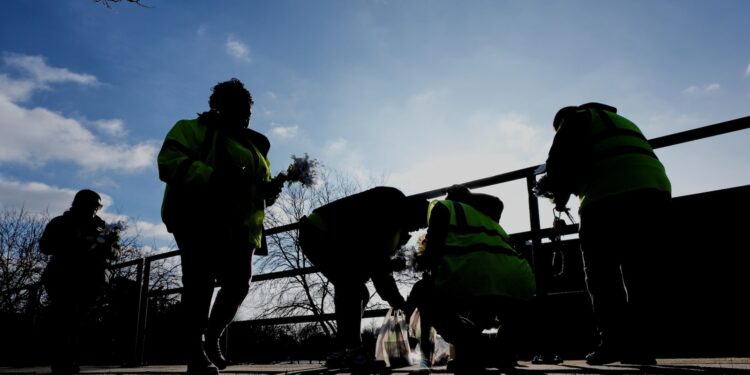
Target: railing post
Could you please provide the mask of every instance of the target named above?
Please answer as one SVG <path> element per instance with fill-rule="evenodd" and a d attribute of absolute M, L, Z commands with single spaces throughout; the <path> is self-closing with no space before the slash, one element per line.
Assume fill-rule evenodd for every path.
<path fill-rule="evenodd" d="M 140 341 L 140 337 L 142 333 L 139 329 L 140 316 L 141 312 L 141 298 L 143 274 L 145 259 L 141 258 L 137 260 L 136 267 L 136 271 L 137 301 L 135 321 L 133 343 L 131 357 L 127 365 L 130 366 L 138 366 L 139 359 L 138 350 L 138 344 Z"/>
<path fill-rule="evenodd" d="M 532 263 L 535 273 L 537 288 L 537 296 L 543 296 L 547 294 L 546 281 L 548 269 L 546 267 L 546 262 L 542 262 L 541 249 L 541 239 L 542 241 L 540 219 L 538 199 L 533 192 L 536 182 L 536 175 L 533 173 L 526 178 L 528 199 L 530 218 L 531 241 L 532 257 Z"/>
<path fill-rule="evenodd" d="M 143 263 L 139 263 L 139 268 L 142 267 L 142 273 L 140 271 L 138 275 L 142 274 L 140 288 L 138 317 L 137 328 L 136 347 L 134 355 L 134 364 L 141 367 L 144 363 L 144 354 L 146 335 L 147 317 L 148 311 L 151 261 L 143 258 Z"/>

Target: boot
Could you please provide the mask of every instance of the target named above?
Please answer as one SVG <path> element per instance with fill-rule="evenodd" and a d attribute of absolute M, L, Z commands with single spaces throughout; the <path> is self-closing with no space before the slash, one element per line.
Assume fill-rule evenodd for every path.
<path fill-rule="evenodd" d="M 208 359 L 201 345 L 201 347 L 192 350 L 187 362 L 187 375 L 218 375 L 219 371 L 217 367 Z"/>
<path fill-rule="evenodd" d="M 206 355 L 212 364 L 213 363 L 219 370 L 223 370 L 228 366 L 228 362 L 222 353 L 221 348 L 220 341 L 220 337 L 212 334 L 206 334 L 206 340 L 204 344 L 205 351 Z"/>

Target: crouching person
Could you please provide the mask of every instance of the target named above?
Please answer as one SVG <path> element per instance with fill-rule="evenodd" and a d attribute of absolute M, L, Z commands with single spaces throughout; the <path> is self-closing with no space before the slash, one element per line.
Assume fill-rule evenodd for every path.
<path fill-rule="evenodd" d="M 508 236 L 498 222 L 504 205 L 499 199 L 490 195 L 470 193 L 465 187 L 457 187 L 450 191 L 445 200 L 431 202 L 428 211 L 428 227 L 424 256 L 431 275 L 429 298 L 420 298 L 423 302 L 419 308 L 423 318 L 430 322 L 442 336 L 455 347 L 455 360 L 449 363 L 449 370 L 458 373 L 476 373 L 487 367 L 509 368 L 516 365 L 513 346 L 518 334 L 519 325 L 536 288 L 534 275 L 528 263 L 509 245 Z M 499 328 L 498 335 L 482 334 L 485 329 Z"/>
<path fill-rule="evenodd" d="M 396 285 L 392 272 L 395 268 L 390 259 L 409 238 L 409 232 L 426 226 L 427 201 L 422 198 L 407 197 L 399 190 L 389 187 L 377 187 L 372 189 L 337 200 L 316 209 L 310 214 L 300 220 L 299 238 L 301 249 L 305 255 L 334 286 L 334 299 L 337 328 L 336 349 L 327 356 L 326 366 L 330 368 L 353 368 L 367 366 L 373 361 L 371 351 L 364 350 L 360 333 L 362 316 L 370 296 L 365 283 L 371 279 L 378 294 L 395 309 L 402 309 L 405 302 Z"/>

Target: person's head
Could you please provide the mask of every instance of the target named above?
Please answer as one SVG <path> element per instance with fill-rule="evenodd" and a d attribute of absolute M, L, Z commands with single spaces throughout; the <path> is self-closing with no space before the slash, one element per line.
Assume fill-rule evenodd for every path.
<path fill-rule="evenodd" d="M 553 127 L 555 131 L 558 131 L 560 127 L 563 123 L 565 119 L 572 115 L 581 110 L 593 109 L 607 111 L 613 113 L 617 113 L 617 108 L 612 106 L 596 102 L 589 102 L 591 103 L 586 103 L 579 106 L 569 106 L 561 108 L 556 114 L 553 120 Z"/>
<path fill-rule="evenodd" d="M 91 190 L 87 189 L 83 189 L 76 193 L 71 206 L 71 210 L 84 215 L 93 217 L 96 213 L 102 206 L 101 202 L 101 198 L 99 194 Z"/>
<path fill-rule="evenodd" d="M 568 106 L 560 109 L 556 114 L 553 120 L 553 127 L 555 131 L 558 131 L 565 118 L 571 114 L 576 112 L 580 108 L 576 106 Z"/>
<path fill-rule="evenodd" d="M 403 214 L 402 218 L 403 220 L 405 230 L 410 232 L 427 227 L 427 215 L 429 203 L 423 196 L 418 195 L 406 197 L 404 201 Z"/>
<path fill-rule="evenodd" d="M 499 222 L 504 206 L 503 202 L 497 197 L 488 194 L 471 192 L 468 188 L 462 185 L 454 185 L 448 190 L 446 198 L 448 200 L 466 204 L 472 207 L 481 213 L 487 216 L 496 222 Z"/>
<path fill-rule="evenodd" d="M 252 96 L 241 81 L 235 78 L 233 78 L 227 81 L 219 83 L 212 88 L 212 93 L 209 99 L 209 107 L 221 117 L 225 121 L 234 126 L 248 127 L 253 103 Z"/>

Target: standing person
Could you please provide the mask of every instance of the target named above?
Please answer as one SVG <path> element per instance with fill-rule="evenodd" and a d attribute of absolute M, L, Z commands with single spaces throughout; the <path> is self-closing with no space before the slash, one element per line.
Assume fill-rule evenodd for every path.
<path fill-rule="evenodd" d="M 426 225 L 427 200 L 417 197 L 406 197 L 400 190 L 390 187 L 377 187 L 335 201 L 318 208 L 300 220 L 299 241 L 304 254 L 334 286 L 334 299 L 337 328 L 337 349 L 327 356 L 326 367 L 350 367 L 365 366 L 373 360 L 365 354 L 360 333 L 363 313 L 370 296 L 365 283 L 371 279 L 378 294 L 395 309 L 403 309 L 405 301 L 398 289 L 392 274 L 394 266 L 390 259 L 395 253 L 410 237 L 409 233 Z"/>
<path fill-rule="evenodd" d="M 558 211 L 564 211 L 570 195 L 575 193 L 580 199 L 580 241 L 587 287 L 596 318 L 600 342 L 597 348 L 586 356 L 587 363 L 594 365 L 605 364 L 618 361 L 629 364 L 656 364 L 651 348 L 653 324 L 646 311 L 654 306 L 654 290 L 658 285 L 651 259 L 660 251 L 671 194 L 671 186 L 663 165 L 638 127 L 629 120 L 619 115 L 616 108 L 598 103 L 590 103 L 576 107 L 565 107 L 558 111 L 553 121 L 556 134 L 546 162 L 547 175 L 540 181 L 540 190 L 551 197 Z"/>
<path fill-rule="evenodd" d="M 456 358 L 449 365 L 449 371 L 467 374 L 481 372 L 485 366 L 505 368 L 513 367 L 516 363 L 513 345 L 517 343 L 529 302 L 534 296 L 536 285 L 533 272 L 528 262 L 519 255 L 509 243 L 508 236 L 499 223 L 504 203 L 492 195 L 472 193 L 464 186 L 455 186 L 444 200 L 430 202 L 428 214 L 428 227 L 423 262 L 428 265 L 430 275 L 428 291 L 421 291 L 418 306 L 422 318 L 433 325 L 439 334 L 454 345 Z M 498 336 L 494 338 L 481 334 L 484 329 L 499 328 Z"/>
<path fill-rule="evenodd" d="M 162 209 L 162 218 L 168 229 L 174 236 L 181 253 L 183 278 L 183 302 L 186 314 L 187 373 L 192 374 L 214 374 L 228 365 L 221 352 L 219 339 L 233 318 L 248 292 L 251 278 L 253 252 L 261 245 L 265 205 L 272 203 L 279 194 L 281 186 L 270 184 L 270 165 L 266 156 L 271 145 L 266 137 L 248 128 L 253 101 L 250 93 L 239 80 L 234 79 L 214 85 L 209 101 L 210 110 L 199 114 L 197 119 L 178 121 L 168 133 L 158 156 L 159 176 L 166 186 Z M 216 281 L 220 287 L 209 316 L 209 309 Z"/>
<path fill-rule="evenodd" d="M 99 194 L 91 190 L 85 189 L 76 193 L 70 209 L 63 214 L 52 219 L 47 225 L 39 242 L 40 252 L 52 256 L 42 275 L 42 280 L 50 300 L 51 320 L 52 326 L 50 343 L 52 366 L 52 373 L 62 375 L 78 373 L 78 347 L 81 323 L 86 314 L 92 309 L 97 298 L 102 295 L 105 284 L 105 271 L 108 260 L 114 259 L 117 245 L 117 232 L 107 232 L 106 223 L 96 214 L 102 206 Z"/>

